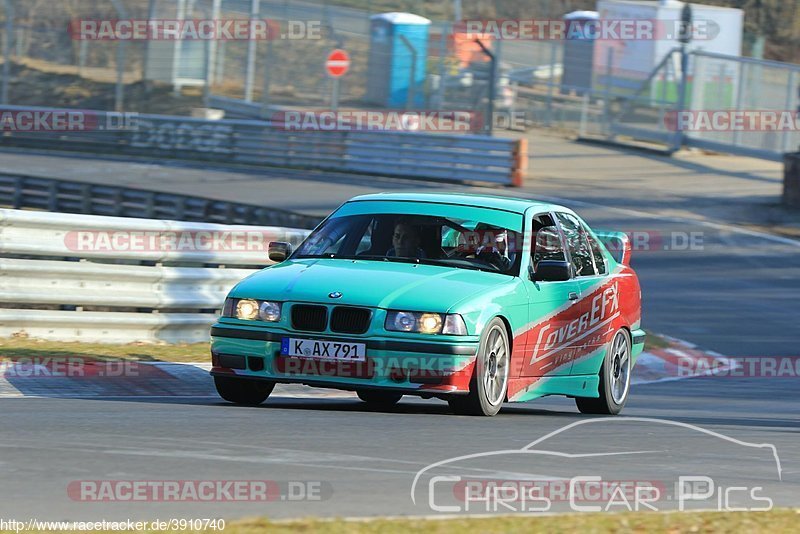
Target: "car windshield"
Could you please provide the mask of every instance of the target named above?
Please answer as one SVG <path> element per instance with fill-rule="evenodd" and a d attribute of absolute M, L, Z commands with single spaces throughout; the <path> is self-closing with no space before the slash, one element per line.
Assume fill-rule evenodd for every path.
<path fill-rule="evenodd" d="M 329 219 L 309 236 L 292 255 L 292 259 L 313 258 L 357 259 L 372 261 L 391 261 L 428 264 L 515 275 L 519 272 L 522 238 L 518 232 L 483 222 L 423 215 L 370 214 L 335 217 Z"/>

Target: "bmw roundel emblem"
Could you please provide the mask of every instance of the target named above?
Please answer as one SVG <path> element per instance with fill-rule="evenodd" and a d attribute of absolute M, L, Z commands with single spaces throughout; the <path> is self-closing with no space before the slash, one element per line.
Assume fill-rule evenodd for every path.
<path fill-rule="evenodd" d="M 332 292 L 327 296 L 332 299 L 337 299 L 342 297 L 342 293 L 337 291 L 336 292 Z"/>

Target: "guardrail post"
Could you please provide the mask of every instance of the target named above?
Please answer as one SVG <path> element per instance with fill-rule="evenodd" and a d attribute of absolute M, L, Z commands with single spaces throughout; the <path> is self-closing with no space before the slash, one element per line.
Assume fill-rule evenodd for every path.
<path fill-rule="evenodd" d="M 22 177 L 15 177 L 13 180 L 13 190 L 11 206 L 15 209 L 19 209 L 22 205 L 22 199 L 25 179 Z"/>
<path fill-rule="evenodd" d="M 511 173 L 511 186 L 520 187 L 524 185 L 524 174 L 528 167 L 528 139 L 519 139 L 514 142 L 512 153 L 513 161 Z"/>
<path fill-rule="evenodd" d="M 788 153 L 784 155 L 784 172 L 783 195 L 783 203 L 787 206 L 796 208 L 800 208 L 800 152 Z"/>
<path fill-rule="evenodd" d="M 92 214 L 92 206 L 93 190 L 91 184 L 84 184 L 81 188 L 81 213 L 86 214 Z"/>

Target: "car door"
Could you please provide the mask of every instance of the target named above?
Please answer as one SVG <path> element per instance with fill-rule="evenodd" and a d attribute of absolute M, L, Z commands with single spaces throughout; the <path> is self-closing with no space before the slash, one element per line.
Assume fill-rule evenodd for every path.
<path fill-rule="evenodd" d="M 569 213 L 559 212 L 555 214 L 558 224 L 565 239 L 567 252 L 574 270 L 573 274 L 578 288 L 579 299 L 576 304 L 578 312 L 578 321 L 571 336 L 574 349 L 572 353 L 573 362 L 571 371 L 572 375 L 597 374 L 597 363 L 594 357 L 603 349 L 609 338 L 615 316 L 618 311 L 618 301 L 615 288 L 608 275 L 608 267 L 597 243 L 586 225 L 577 217 Z"/>
<path fill-rule="evenodd" d="M 528 273 L 521 273 L 527 289 L 529 302 L 529 320 L 526 332 L 526 347 L 520 375 L 524 377 L 557 376 L 570 374 L 573 346 L 570 337 L 570 325 L 574 324 L 579 317 L 578 301 L 579 297 L 579 287 L 574 279 L 559 281 L 537 281 L 533 279 L 538 262 L 542 260 L 568 261 L 564 238 L 557 226 L 551 213 L 540 213 L 532 217 L 529 227 L 532 231 Z"/>

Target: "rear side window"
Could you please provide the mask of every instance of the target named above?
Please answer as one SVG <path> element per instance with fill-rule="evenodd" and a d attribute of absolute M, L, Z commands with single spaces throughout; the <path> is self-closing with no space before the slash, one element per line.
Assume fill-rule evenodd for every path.
<path fill-rule="evenodd" d="M 569 214 L 561 213 L 556 214 L 565 237 L 566 245 L 570 253 L 575 274 L 578 276 L 593 276 L 597 273 L 595 269 L 595 261 L 589 239 L 586 231 L 579 221 Z"/>
<path fill-rule="evenodd" d="M 595 264 L 596 269 L 598 274 L 602 275 L 607 273 L 607 270 L 604 256 L 601 248 L 599 244 L 592 236 L 592 235 L 586 232 L 586 236 L 590 244 Z"/>

